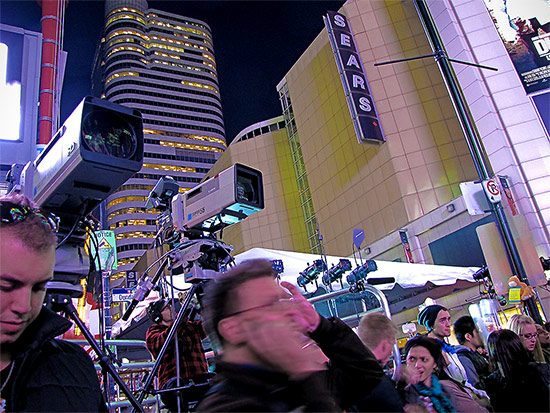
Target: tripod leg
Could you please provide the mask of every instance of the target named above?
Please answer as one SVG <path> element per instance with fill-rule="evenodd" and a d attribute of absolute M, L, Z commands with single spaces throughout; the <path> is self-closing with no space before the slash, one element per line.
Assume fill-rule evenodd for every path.
<path fill-rule="evenodd" d="M 63 301 L 65 306 L 64 311 L 80 329 L 88 342 L 100 358 L 100 364 L 103 370 L 107 370 L 112 377 L 125 394 L 135 410 L 143 413 L 144 411 L 140 403 L 135 398 L 122 379 L 114 368 L 108 356 L 102 352 L 96 340 L 80 318 L 70 298 L 66 297 Z"/>

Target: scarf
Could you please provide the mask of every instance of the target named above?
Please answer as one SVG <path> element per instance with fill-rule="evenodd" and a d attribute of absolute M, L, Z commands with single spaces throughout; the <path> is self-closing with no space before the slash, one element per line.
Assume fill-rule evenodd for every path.
<path fill-rule="evenodd" d="M 441 385 L 439 381 L 433 373 L 431 377 L 432 383 L 432 387 L 428 387 L 423 383 L 419 383 L 414 386 L 420 395 L 429 397 L 436 411 L 440 413 L 454 413 L 456 412 L 449 399 L 443 394 Z"/>
<path fill-rule="evenodd" d="M 441 345 L 443 351 L 450 354 L 455 354 L 457 353 L 455 348 L 451 345 L 450 345 L 443 341 L 438 339 L 436 339 Z"/>

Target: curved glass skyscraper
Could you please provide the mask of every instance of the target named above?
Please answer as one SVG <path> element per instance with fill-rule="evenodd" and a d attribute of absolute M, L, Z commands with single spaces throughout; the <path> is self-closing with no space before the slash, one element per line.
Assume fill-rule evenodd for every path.
<path fill-rule="evenodd" d="M 152 188 L 161 177 L 169 175 L 178 181 L 182 193 L 196 185 L 224 151 L 226 147 L 225 133 L 211 31 L 207 24 L 198 20 L 148 8 L 146 0 L 107 0 L 105 6 L 106 20 L 102 48 L 101 68 L 104 98 L 110 101 L 137 109 L 143 114 L 144 128 L 144 167 L 106 200 L 107 226 L 116 233 L 119 271 L 129 270 L 151 244 L 156 232 L 156 221 L 159 211 L 145 209 L 145 202 Z"/>

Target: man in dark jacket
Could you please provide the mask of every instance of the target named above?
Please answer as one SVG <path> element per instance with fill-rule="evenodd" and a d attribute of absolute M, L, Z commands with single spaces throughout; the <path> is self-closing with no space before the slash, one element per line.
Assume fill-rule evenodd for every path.
<path fill-rule="evenodd" d="M 299 409 L 303 411 L 336 411 L 349 407 L 380 383 L 384 372 L 372 354 L 349 327 L 336 318 L 326 319 L 321 317 L 293 285 L 286 282 L 278 284 L 270 262 L 266 260 L 251 260 L 237 266 L 220 279 L 210 283 L 205 296 L 204 321 L 211 339 L 215 335 L 223 348 L 222 356 L 216 361 L 216 377 L 212 388 L 198 406 L 198 411 L 290 411 Z"/>
<path fill-rule="evenodd" d="M 55 263 L 56 227 L 57 221 L 54 217 L 35 208 L 22 195 L 0 197 L 0 401 L 0 411 L 80 411 L 106 411 L 97 375 L 91 360 L 82 348 L 66 341 L 54 339 L 72 327 L 70 322 L 42 306 L 44 300 L 46 283 L 52 278 Z"/>
<path fill-rule="evenodd" d="M 482 339 L 471 316 L 462 316 L 454 324 L 454 330 L 456 338 L 460 345 L 455 346 L 459 359 L 465 369 L 468 381 L 475 387 L 485 391 L 485 378 L 489 376 L 491 372 L 488 359 L 478 352 L 484 348 Z"/>

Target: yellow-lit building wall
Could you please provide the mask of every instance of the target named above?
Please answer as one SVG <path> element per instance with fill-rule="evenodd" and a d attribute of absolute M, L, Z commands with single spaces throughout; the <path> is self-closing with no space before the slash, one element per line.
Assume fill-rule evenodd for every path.
<path fill-rule="evenodd" d="M 363 228 L 368 245 L 461 195 L 458 183 L 477 179 L 475 167 L 438 67 L 432 58 L 377 67 L 373 63 L 428 54 L 431 50 L 412 2 L 392 1 L 355 1 L 346 3 L 341 10 L 350 23 L 386 140 L 382 145 L 358 143 L 327 32 L 324 29 L 285 76 L 290 95 L 314 206 L 328 255 L 347 255 L 351 253 L 353 228 Z"/>
<path fill-rule="evenodd" d="M 259 170 L 263 173 L 265 208 L 250 216 L 240 223 L 224 229 L 222 240 L 234 247 L 233 255 L 243 252 L 255 247 L 303 252 L 309 252 L 303 215 L 299 200 L 298 189 L 292 163 L 286 130 L 282 129 L 254 137 L 245 141 L 232 143 L 206 176 L 211 177 L 236 163 L 241 163 Z"/>

